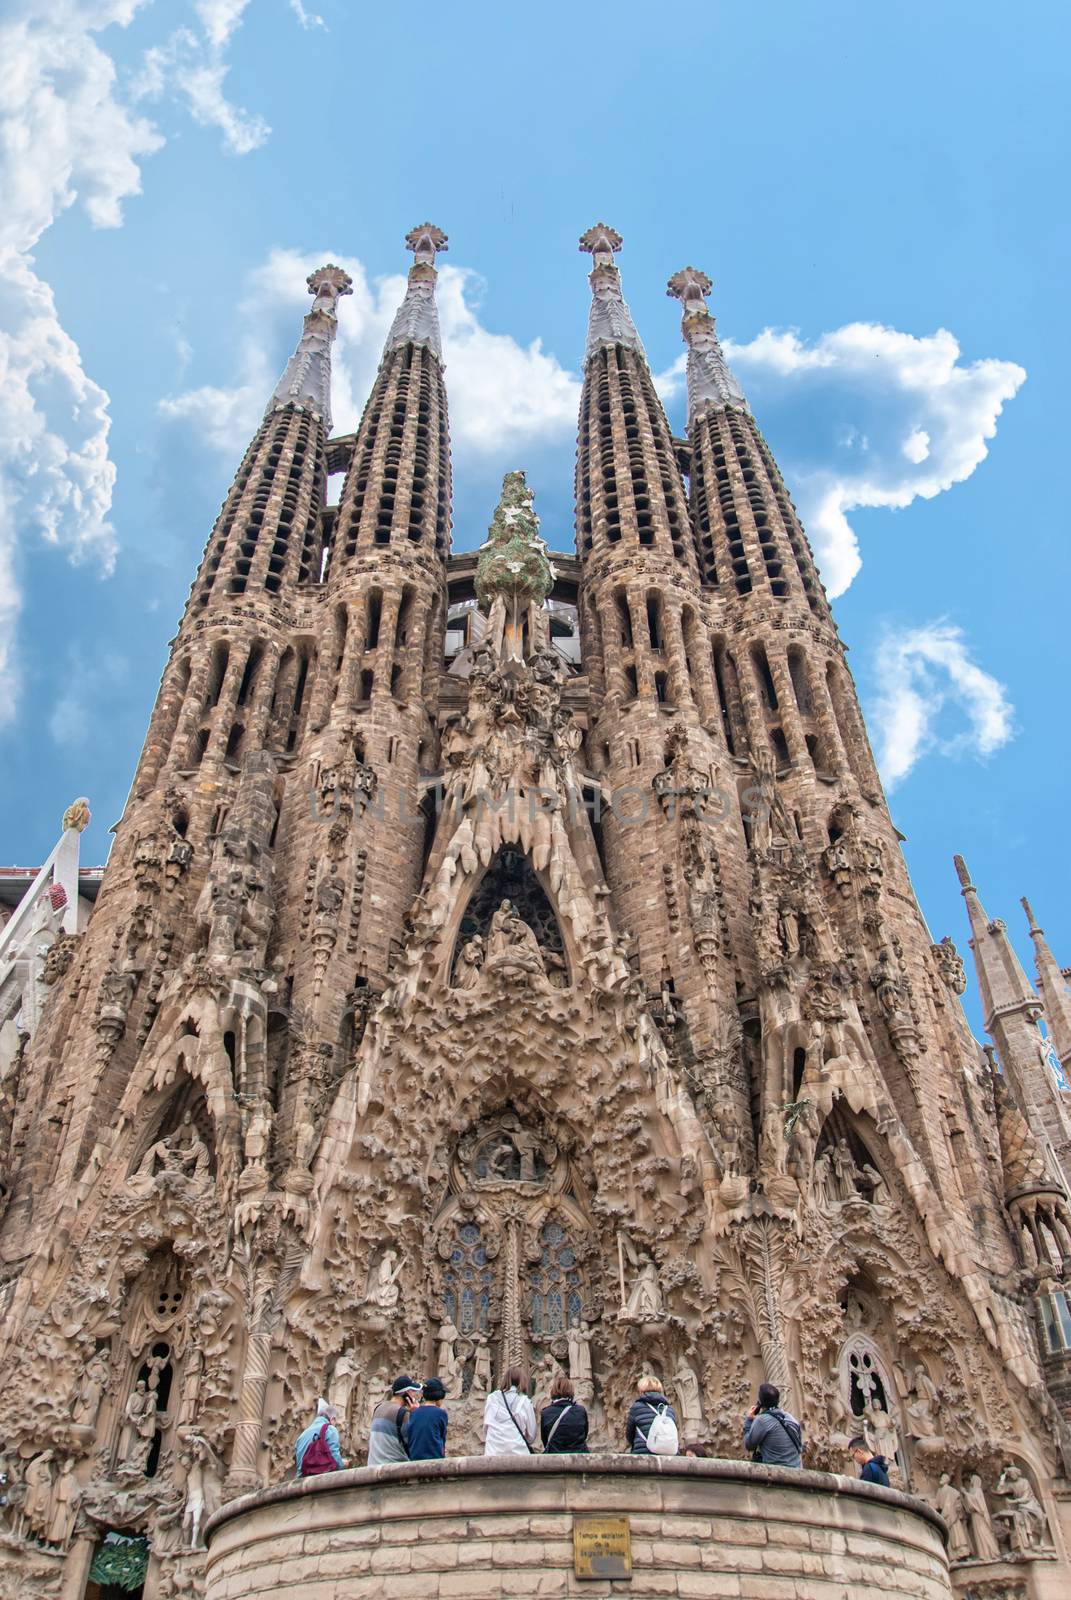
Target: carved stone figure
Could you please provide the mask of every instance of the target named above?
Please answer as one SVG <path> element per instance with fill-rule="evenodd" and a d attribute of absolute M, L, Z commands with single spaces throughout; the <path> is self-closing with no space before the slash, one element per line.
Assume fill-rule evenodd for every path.
<path fill-rule="evenodd" d="M 591 1385 L 593 1377 L 591 1351 L 592 1333 L 587 1323 L 583 1321 L 574 1321 L 570 1326 L 566 1335 L 568 1347 L 569 1375 L 576 1385 Z"/>
<path fill-rule="evenodd" d="M 546 976 L 543 955 L 533 930 L 518 915 L 511 901 L 503 900 L 492 918 L 488 940 L 484 970 L 511 969 Z"/>
<path fill-rule="evenodd" d="M 394 1248 L 388 1248 L 383 1253 L 375 1269 L 374 1275 L 367 1297 L 370 1302 L 385 1308 L 391 1308 L 397 1305 L 400 1293 L 398 1282 L 403 1264 Z"/>
<path fill-rule="evenodd" d="M 969 1476 L 962 1492 L 969 1523 L 970 1535 L 974 1556 L 981 1561 L 997 1561 L 1002 1557 L 995 1534 L 981 1476 L 975 1472 Z"/>
<path fill-rule="evenodd" d="M 47 1449 L 30 1460 L 24 1472 L 25 1496 L 21 1510 L 20 1519 L 30 1533 L 42 1540 L 47 1540 L 51 1527 L 53 1503 L 54 1465 L 54 1450 Z"/>
<path fill-rule="evenodd" d="M 348 1345 L 340 1353 L 333 1364 L 327 1390 L 327 1396 L 330 1404 L 335 1408 L 340 1424 L 345 1425 L 349 1419 L 352 1394 L 360 1372 L 360 1365 L 353 1347 Z"/>
<path fill-rule="evenodd" d="M 916 1364 L 912 1375 L 908 1399 L 905 1410 L 910 1421 L 908 1431 L 910 1436 L 917 1439 L 934 1439 L 940 1432 L 937 1420 L 937 1414 L 941 1406 L 939 1392 L 928 1372 L 921 1364 Z"/>
<path fill-rule="evenodd" d="M 684 1436 L 694 1436 L 702 1432 L 705 1426 L 703 1416 L 698 1375 L 686 1360 L 681 1360 L 671 1379 L 679 1410 L 680 1433 Z"/>
<path fill-rule="evenodd" d="M 475 935 L 463 943 L 458 955 L 454 978 L 455 987 L 465 990 L 472 990 L 479 984 L 484 954 L 484 943 L 481 936 Z"/>
<path fill-rule="evenodd" d="M 887 1410 L 876 1397 L 869 1400 L 866 1406 L 863 1419 L 865 1433 L 875 1454 L 881 1454 L 890 1460 L 894 1460 L 900 1447 L 899 1434 L 895 1423 Z"/>
<path fill-rule="evenodd" d="M 157 1397 L 155 1391 L 149 1389 L 144 1379 L 138 1379 L 125 1407 L 125 1423 L 120 1443 L 119 1454 L 120 1470 L 132 1475 L 144 1473 L 157 1430 Z"/>
<path fill-rule="evenodd" d="M 438 1373 L 446 1390 L 446 1398 L 451 1399 L 459 1398 L 463 1392 L 464 1364 L 458 1349 L 460 1334 L 456 1326 L 447 1319 L 442 1322 L 437 1332 L 437 1363 Z"/>
<path fill-rule="evenodd" d="M 626 1315 L 637 1320 L 658 1320 L 663 1316 L 664 1310 L 660 1279 L 657 1266 L 651 1258 L 641 1255 L 636 1262 L 637 1272 L 624 1307 Z"/>
<path fill-rule="evenodd" d="M 109 1376 L 108 1365 L 103 1351 L 98 1350 L 86 1364 L 74 1397 L 72 1412 L 72 1419 L 76 1425 L 90 1427 L 95 1423 Z"/>
<path fill-rule="evenodd" d="M 1018 1554 L 1027 1554 L 1047 1546 L 1049 1542 L 1047 1518 L 1025 1474 L 1012 1463 L 1004 1468 L 994 1493 L 1005 1502 L 1003 1507 L 995 1512 L 995 1520 L 1004 1525 L 1011 1552 Z"/>
<path fill-rule="evenodd" d="M 186 1500 L 183 1514 L 182 1533 L 190 1549 L 203 1547 L 203 1526 L 221 1505 L 224 1474 L 224 1468 L 207 1439 L 200 1435 L 190 1437 L 186 1487 Z"/>
<path fill-rule="evenodd" d="M 939 1479 L 939 1486 L 934 1499 L 935 1507 L 948 1525 L 948 1550 L 950 1560 L 954 1562 L 969 1559 L 972 1552 L 967 1530 L 964 1495 L 952 1482 L 949 1473 L 943 1472 Z"/>

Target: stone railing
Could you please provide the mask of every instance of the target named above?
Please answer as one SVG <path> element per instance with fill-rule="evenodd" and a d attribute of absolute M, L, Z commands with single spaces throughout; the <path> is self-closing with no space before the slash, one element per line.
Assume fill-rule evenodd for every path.
<path fill-rule="evenodd" d="M 951 1592 L 942 1521 L 927 1504 L 910 1496 L 834 1475 L 720 1460 L 593 1455 L 469 1458 L 349 1470 L 282 1485 L 232 1501 L 208 1524 L 207 1600 L 439 1600 L 511 1600 L 515 1597 L 628 1594 L 635 1600 L 661 1596 L 812 1600 L 845 1600 L 845 1596 L 880 1595 L 885 1600 L 948 1600 Z M 574 1535 L 600 1531 L 595 1517 L 620 1545 L 628 1527 L 632 1579 L 579 1578 L 574 1571 Z"/>

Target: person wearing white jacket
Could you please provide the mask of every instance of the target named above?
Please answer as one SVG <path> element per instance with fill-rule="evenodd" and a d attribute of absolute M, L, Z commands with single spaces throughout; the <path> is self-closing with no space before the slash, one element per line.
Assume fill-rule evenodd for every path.
<path fill-rule="evenodd" d="M 536 1435 L 536 1419 L 532 1402 L 523 1391 L 525 1376 L 521 1368 L 512 1366 L 506 1373 L 500 1388 L 491 1392 L 486 1399 L 484 1413 L 484 1455 L 530 1455 Z"/>

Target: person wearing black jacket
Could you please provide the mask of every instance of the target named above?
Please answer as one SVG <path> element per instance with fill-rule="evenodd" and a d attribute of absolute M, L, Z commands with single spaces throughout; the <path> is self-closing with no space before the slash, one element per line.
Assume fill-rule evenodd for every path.
<path fill-rule="evenodd" d="M 858 1436 L 849 1443 L 849 1452 L 860 1471 L 860 1480 L 888 1487 L 890 1483 L 888 1472 L 888 1461 L 884 1456 L 872 1454 L 863 1436 Z"/>
<path fill-rule="evenodd" d="M 637 1385 L 637 1399 L 632 1403 L 626 1422 L 626 1439 L 632 1454 L 651 1454 L 647 1442 L 647 1435 L 660 1407 L 665 1407 L 668 1415 L 676 1425 L 676 1415 L 656 1378 L 646 1375 L 640 1379 Z"/>
<path fill-rule="evenodd" d="M 576 1401 L 573 1383 L 566 1375 L 560 1374 L 553 1380 L 550 1403 L 540 1411 L 540 1432 L 545 1454 L 583 1453 L 587 1452 L 588 1418 L 586 1409 Z"/>

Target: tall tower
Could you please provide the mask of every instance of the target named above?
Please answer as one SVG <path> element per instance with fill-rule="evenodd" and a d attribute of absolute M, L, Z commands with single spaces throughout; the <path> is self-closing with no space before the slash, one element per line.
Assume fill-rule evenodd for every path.
<path fill-rule="evenodd" d="M 1041 1059 L 1037 997 L 959 863 L 995 1061 L 974 1040 L 961 1007 L 965 967 L 949 937 L 933 943 L 916 902 L 819 574 L 780 474 L 718 340 L 705 273 L 689 266 L 670 278 L 687 346 L 688 437 L 674 438 L 620 285 L 620 235 L 601 223 L 583 235 L 592 292 L 577 445 L 575 554 L 547 549 L 525 472 L 509 471 L 479 551 L 450 552 L 450 449 L 434 266 L 447 237 L 426 223 L 407 236 L 415 260 L 356 434 L 331 439 L 329 358 L 347 275 L 330 265 L 309 276 L 313 307 L 214 527 L 178 631 L 93 918 L 40 953 L 40 1025 L 0 1062 L 0 1436 L 8 1448 L 0 1592 L 80 1600 L 123 1564 L 151 1600 L 200 1600 L 206 1575 L 200 1509 L 293 1475 L 293 1443 L 324 1395 L 338 1408 L 347 1458 L 362 1461 L 372 1412 L 396 1373 L 439 1372 L 448 1393 L 451 1453 L 480 1454 L 484 1400 L 502 1368 L 525 1366 L 538 1406 L 568 1369 L 597 1453 L 618 1448 L 637 1373 L 656 1372 L 690 1435 L 725 1457 L 741 1455 L 740 1422 L 764 1379 L 804 1421 L 807 1467 L 843 1470 L 849 1439 L 863 1433 L 903 1485 L 955 1509 L 970 1494 L 968 1580 L 1047 1600 L 1066 1589 L 1071 1419 L 1071 1209 L 1065 1184 L 1070 1098 Z M 473 1523 L 449 1581 L 488 1593 L 497 1555 Z M 341 1548 L 316 1568 L 316 1588 L 380 1583 L 374 1558 L 354 1540 L 353 1573 Z M 1050 1029 L 1063 1060 L 1067 1019 L 1055 961 L 1032 923 Z M 815 1542 L 816 1583 L 852 1581 L 838 1554 Z M 542 1559 L 563 1594 L 572 1562 L 548 1538 Z M 376 1518 L 380 1483 L 342 1485 Z M 285 1511 L 294 1539 L 314 1495 Z M 337 507 L 326 504 L 330 473 L 346 473 Z"/>

